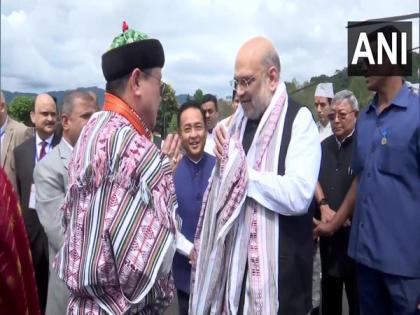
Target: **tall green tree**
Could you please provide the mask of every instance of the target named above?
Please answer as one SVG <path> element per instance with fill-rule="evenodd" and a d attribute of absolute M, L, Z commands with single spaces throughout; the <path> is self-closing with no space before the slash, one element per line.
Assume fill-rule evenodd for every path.
<path fill-rule="evenodd" d="M 200 105 L 202 102 L 204 94 L 202 90 L 201 89 L 197 89 L 195 92 L 193 97 L 194 101 L 198 102 Z"/>
<path fill-rule="evenodd" d="M 32 97 L 21 95 L 17 95 L 19 96 L 14 97 L 8 106 L 8 114 L 13 118 L 18 121 L 22 122 L 26 125 L 29 126 L 33 126 L 32 122 L 30 118 L 30 115 L 32 103 L 33 100 Z"/>
<path fill-rule="evenodd" d="M 174 115 L 175 115 L 175 123 L 178 112 L 179 106 L 175 95 L 175 91 L 169 83 L 165 88 L 162 97 L 155 128 L 155 131 L 159 133 L 162 136 L 163 140 L 166 136 L 174 128 L 169 128 Z"/>

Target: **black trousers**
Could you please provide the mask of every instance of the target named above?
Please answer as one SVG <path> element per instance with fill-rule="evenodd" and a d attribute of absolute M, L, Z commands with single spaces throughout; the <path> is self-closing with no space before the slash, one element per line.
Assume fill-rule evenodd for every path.
<path fill-rule="evenodd" d="M 356 274 L 349 277 L 339 278 L 331 276 L 323 272 L 321 280 L 322 300 L 321 305 L 322 311 L 322 315 L 342 315 L 342 306 L 343 284 L 344 286 L 348 302 L 349 310 L 349 315 L 359 315 L 360 313 L 359 309 L 358 292 L 357 285 Z"/>
<path fill-rule="evenodd" d="M 189 294 L 179 290 L 177 290 L 178 301 L 179 315 L 188 315 L 189 307 Z"/>

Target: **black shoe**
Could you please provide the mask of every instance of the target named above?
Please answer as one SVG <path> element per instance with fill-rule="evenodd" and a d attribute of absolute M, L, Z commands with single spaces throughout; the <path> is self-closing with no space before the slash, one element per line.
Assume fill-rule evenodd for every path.
<path fill-rule="evenodd" d="M 313 315 L 319 315 L 319 307 L 317 307 L 313 309 L 312 310 L 310 314 Z"/>

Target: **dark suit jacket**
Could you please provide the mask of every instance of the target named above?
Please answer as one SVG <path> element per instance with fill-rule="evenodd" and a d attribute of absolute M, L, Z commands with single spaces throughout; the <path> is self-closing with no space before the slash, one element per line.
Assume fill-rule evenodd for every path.
<path fill-rule="evenodd" d="M 36 240 L 44 233 L 36 212 L 34 209 L 29 209 L 29 202 L 31 190 L 31 186 L 33 182 L 33 172 L 35 165 L 36 139 L 35 135 L 18 146 L 14 150 L 16 170 L 17 188 L 23 215 L 30 243 L 31 243 L 31 249 Z M 53 136 L 52 145 L 54 146 L 58 144 L 60 140 L 58 136 Z M 34 256 L 37 253 L 33 253 Z"/>
<path fill-rule="evenodd" d="M 33 136 L 14 149 L 14 153 L 16 170 L 17 189 L 20 200 L 21 207 L 25 225 L 29 239 L 36 279 L 40 305 L 43 314 L 46 306 L 47 296 L 49 270 L 48 265 L 48 242 L 47 237 L 38 217 L 37 212 L 33 209 L 29 209 L 29 203 L 31 191 L 31 186 L 33 182 L 33 173 L 35 165 L 36 137 Z M 52 142 L 53 146 L 57 145 L 60 140 L 58 136 L 54 135 Z"/>

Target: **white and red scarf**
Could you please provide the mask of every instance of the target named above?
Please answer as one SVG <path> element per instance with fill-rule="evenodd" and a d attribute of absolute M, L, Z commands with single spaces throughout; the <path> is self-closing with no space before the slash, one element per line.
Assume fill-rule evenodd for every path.
<path fill-rule="evenodd" d="M 225 146 L 222 161 L 217 163 L 204 199 L 194 246 L 197 258 L 193 265 L 190 305 L 190 314 L 236 314 L 238 310 L 242 286 L 245 279 L 244 314 L 277 314 L 278 306 L 278 259 L 279 245 L 278 214 L 264 207 L 251 198 L 247 198 L 248 166 L 258 171 L 277 172 L 278 155 L 282 132 L 278 127 L 282 110 L 288 99 L 285 84 L 280 82 L 274 95 L 260 122 L 247 157 L 245 156 L 240 139 L 244 131 L 247 120 L 241 107 L 236 112 L 228 132 L 229 143 Z"/>

